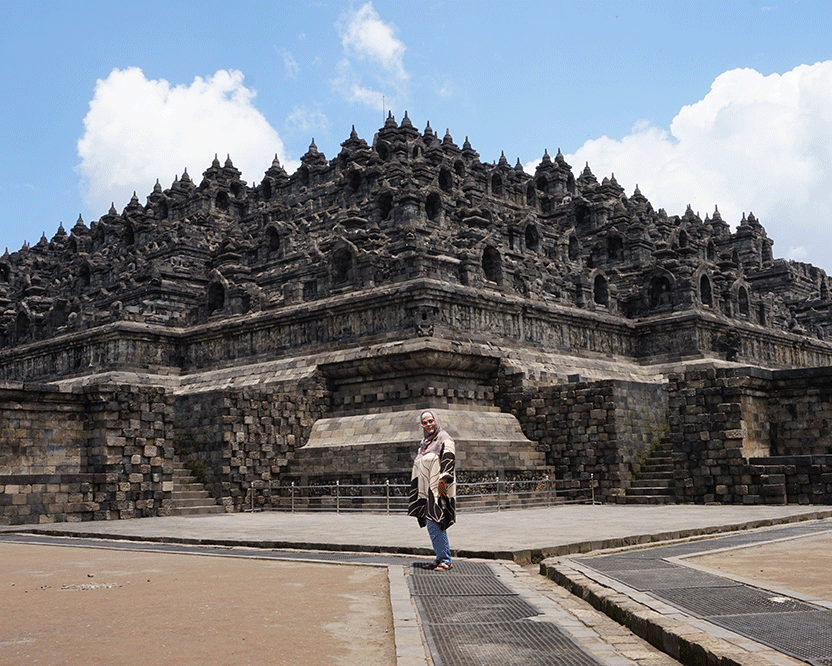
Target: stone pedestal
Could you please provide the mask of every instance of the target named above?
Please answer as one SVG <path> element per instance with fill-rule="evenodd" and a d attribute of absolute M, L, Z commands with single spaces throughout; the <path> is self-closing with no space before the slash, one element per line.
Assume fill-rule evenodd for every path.
<path fill-rule="evenodd" d="M 289 476 L 298 478 L 301 483 L 327 483 L 339 479 L 359 480 L 363 483 L 408 478 L 422 432 L 419 422 L 420 409 L 319 419 L 313 426 L 308 443 L 298 451 L 290 466 Z M 504 476 L 509 473 L 542 471 L 545 466 L 545 454 L 536 450 L 535 444 L 523 435 L 519 422 L 513 415 L 496 411 L 441 409 L 432 409 L 445 430 L 453 437 L 456 445 L 457 471 L 462 472 Z"/>

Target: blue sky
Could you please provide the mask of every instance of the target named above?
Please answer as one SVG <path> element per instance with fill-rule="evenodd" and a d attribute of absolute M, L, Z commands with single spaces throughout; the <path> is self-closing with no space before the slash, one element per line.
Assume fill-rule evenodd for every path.
<path fill-rule="evenodd" d="M 122 211 L 134 190 L 143 204 L 157 179 L 165 188 L 186 169 L 197 182 L 214 157 L 229 155 L 249 183 L 259 182 L 275 154 L 292 171 L 314 137 L 318 149 L 333 159 L 353 127 L 369 143 L 389 110 L 400 121 L 406 110 L 415 127 L 450 133 L 459 145 L 467 136 L 484 163 L 506 157 L 531 171 L 544 152 L 562 150 L 577 176 L 587 162 L 598 179 L 613 174 L 629 194 L 638 186 L 654 206 L 682 216 L 689 203 L 703 218 L 717 207 L 732 227 L 752 211 L 774 239 L 774 256 L 806 261 L 832 272 L 832 3 L 825 0 L 617 1 L 534 1 L 284 2 L 131 2 L 0 0 L 0 73 L 4 102 L 0 108 L 0 247 L 12 250 L 73 226 L 80 213 L 87 225 L 107 212 L 111 202 Z"/>

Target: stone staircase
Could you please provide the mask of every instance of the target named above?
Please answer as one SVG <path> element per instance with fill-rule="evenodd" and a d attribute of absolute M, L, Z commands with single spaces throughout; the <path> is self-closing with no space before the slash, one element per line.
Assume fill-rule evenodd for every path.
<path fill-rule="evenodd" d="M 664 441 L 649 456 L 639 469 L 629 488 L 625 489 L 625 495 L 619 499 L 619 503 L 632 504 L 666 504 L 675 503 L 675 496 L 674 467 L 672 457 L 672 446 Z"/>
<path fill-rule="evenodd" d="M 196 515 L 225 513 L 224 507 L 218 504 L 204 488 L 204 484 L 197 481 L 195 476 L 181 461 L 177 461 L 173 471 L 173 488 L 171 496 L 173 504 L 172 515 Z"/>

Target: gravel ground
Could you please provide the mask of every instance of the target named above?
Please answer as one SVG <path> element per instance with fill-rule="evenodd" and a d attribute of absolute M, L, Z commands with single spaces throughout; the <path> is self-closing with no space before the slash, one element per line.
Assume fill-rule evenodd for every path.
<path fill-rule="evenodd" d="M 690 562 L 732 575 L 751 580 L 764 587 L 771 589 L 789 590 L 832 602 L 832 582 L 828 575 L 829 565 L 832 555 L 832 532 L 755 546 L 734 549 L 723 552 L 692 558 Z"/>
<path fill-rule="evenodd" d="M 0 543 L 0 663 L 7 666 L 103 664 L 125 666 L 165 663 L 183 665 L 233 664 L 237 666 L 276 664 L 329 664 L 351 666 L 360 663 L 394 666 L 395 652 L 386 568 L 285 562 Z"/>

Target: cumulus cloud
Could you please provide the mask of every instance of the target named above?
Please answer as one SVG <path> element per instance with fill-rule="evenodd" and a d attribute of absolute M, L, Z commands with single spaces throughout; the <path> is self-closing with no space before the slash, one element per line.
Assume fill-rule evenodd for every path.
<path fill-rule="evenodd" d="M 84 123 L 85 131 L 77 146 L 80 163 L 77 168 L 82 178 L 85 202 L 92 211 L 107 212 L 112 201 L 119 210 L 128 203 L 134 191 L 142 198 L 151 192 L 157 177 L 164 188 L 186 169 L 195 181 L 199 182 L 201 174 L 211 163 L 216 153 L 223 163 L 227 154 L 249 183 L 258 182 L 276 154 L 289 169 L 281 137 L 254 106 L 255 92 L 245 86 L 241 72 L 221 70 L 206 78 L 197 77 L 188 85 L 173 86 L 166 80 L 148 80 L 139 68 L 122 69 L 114 69 L 107 78 L 98 80 Z"/>
<path fill-rule="evenodd" d="M 630 192 L 637 186 L 655 207 L 664 207 L 669 214 L 683 214 L 688 204 L 703 217 L 718 207 L 722 217 L 734 227 L 744 215 L 753 212 L 775 242 L 775 256 L 808 261 L 828 270 L 832 267 L 832 188 L 828 184 L 832 178 L 832 60 L 812 65 L 801 65 L 788 72 L 766 76 L 751 69 L 734 69 L 717 76 L 705 98 L 681 109 L 667 130 L 641 121 L 622 140 L 605 137 L 588 141 L 567 158 L 577 175 L 587 163 L 599 179 L 614 172 L 617 182 Z"/>
<path fill-rule="evenodd" d="M 396 37 L 395 28 L 384 21 L 369 2 L 359 8 L 342 14 L 337 27 L 345 56 L 338 65 L 338 73 L 332 84 L 348 101 L 362 104 L 375 109 L 382 109 L 382 96 L 386 99 L 388 106 L 403 105 L 406 101 L 410 76 L 404 66 L 405 44 Z"/>

